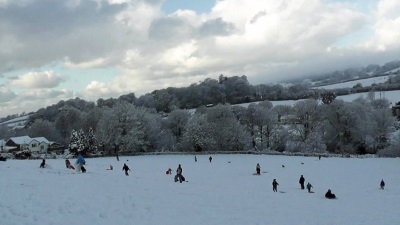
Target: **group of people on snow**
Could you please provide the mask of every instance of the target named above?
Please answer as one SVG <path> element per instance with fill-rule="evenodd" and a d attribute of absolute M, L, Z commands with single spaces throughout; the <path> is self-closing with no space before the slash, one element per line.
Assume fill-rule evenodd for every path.
<path fill-rule="evenodd" d="M 76 162 L 76 169 L 78 172 L 81 171 L 84 173 L 86 172 L 86 168 L 84 166 L 86 162 L 82 155 L 78 154 Z M 180 181 L 181 184 L 184 180 L 185 182 L 185 178 L 182 174 L 183 170 L 182 169 L 181 164 L 179 164 L 177 169 L 176 170 L 176 174 L 174 178 L 174 182 Z M 305 179 L 303 175 L 301 175 L 299 179 L 300 188 L 305 190 Z M 336 195 L 332 193 L 332 192 L 329 188 L 325 195 L 326 198 L 331 199 L 335 199 Z M 279 184 L 276 179 L 273 179 L 272 185 L 274 193 L 278 191 L 277 188 Z M 125 162 L 121 170 L 125 171 L 125 176 L 129 176 L 128 170 L 129 171 L 131 170 Z M 75 168 L 67 158 L 65 161 L 66 168 L 70 169 L 75 170 Z M 257 163 L 256 168 L 256 175 L 260 175 L 261 173 L 261 167 L 259 163 Z M 306 186 L 307 189 L 309 193 L 313 193 L 310 189 L 314 187 L 308 182 Z M 383 190 L 385 187 L 385 183 L 383 179 L 382 179 L 380 183 L 380 188 Z M 40 168 L 45 168 L 46 161 L 43 159 L 40 165 Z M 169 167 L 165 174 L 171 175 L 173 170 Z M 212 159 L 211 155 L 209 158 L 210 164 L 212 160 Z M 107 170 L 113 170 L 112 164 L 111 166 L 110 164 L 110 169 Z M 197 162 L 197 158 L 195 155 L 195 162 Z"/>

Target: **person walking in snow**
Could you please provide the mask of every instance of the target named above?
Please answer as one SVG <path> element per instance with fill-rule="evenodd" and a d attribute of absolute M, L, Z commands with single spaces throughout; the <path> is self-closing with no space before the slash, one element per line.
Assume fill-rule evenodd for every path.
<path fill-rule="evenodd" d="M 76 160 L 77 167 L 76 165 L 77 172 L 82 171 L 83 174 L 84 172 L 85 174 L 86 170 L 84 166 L 86 162 L 85 161 L 85 160 L 81 154 L 78 154 L 77 161 Z"/>
<path fill-rule="evenodd" d="M 181 184 L 184 180 L 185 182 L 185 179 L 182 174 L 182 170 L 183 172 L 181 165 L 182 164 L 179 164 L 177 170 L 176 169 L 176 174 L 174 180 L 176 182 L 179 180 Z"/>
<path fill-rule="evenodd" d="M 313 188 L 313 186 L 308 182 L 306 187 L 307 187 L 308 192 L 311 193 L 311 188 Z"/>
<path fill-rule="evenodd" d="M 209 157 L 209 161 L 211 164 L 212 160 L 212 156 Z"/>
<path fill-rule="evenodd" d="M 277 181 L 275 180 L 277 179 L 273 179 L 272 185 L 273 187 L 273 191 L 276 192 L 277 192 L 277 186 L 279 185 Z"/>
<path fill-rule="evenodd" d="M 256 174 L 259 175 L 260 175 L 261 169 L 260 165 L 258 164 L 260 163 L 257 163 L 256 168 Z"/>
<path fill-rule="evenodd" d="M 45 159 L 43 159 L 40 165 L 40 168 L 45 168 Z"/>
<path fill-rule="evenodd" d="M 195 156 L 195 162 L 197 162 L 197 156 Z"/>
<path fill-rule="evenodd" d="M 125 171 L 125 175 L 128 176 L 129 176 L 128 171 L 130 171 L 130 169 L 126 164 L 125 162 L 124 165 L 122 169 L 123 170 Z"/>
<path fill-rule="evenodd" d="M 300 186 L 301 184 L 301 189 L 305 189 L 304 188 L 305 179 L 302 174 L 299 180 Z"/>
<path fill-rule="evenodd" d="M 380 187 L 383 191 L 384 190 L 385 184 L 384 180 L 382 179 L 380 183 Z"/>

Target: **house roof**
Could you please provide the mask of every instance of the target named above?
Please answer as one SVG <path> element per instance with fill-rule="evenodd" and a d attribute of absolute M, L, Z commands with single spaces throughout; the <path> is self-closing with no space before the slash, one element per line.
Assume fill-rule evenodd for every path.
<path fill-rule="evenodd" d="M 19 137 L 11 137 L 10 140 L 11 140 L 16 144 L 20 145 L 25 144 L 29 144 L 31 141 L 33 139 L 28 136 L 21 136 Z"/>
<path fill-rule="evenodd" d="M 44 137 L 38 137 L 32 138 L 28 136 L 22 136 L 20 137 L 11 137 L 10 140 L 11 140 L 16 144 L 20 145 L 24 144 L 28 144 L 34 140 L 38 141 L 40 143 L 44 142 L 45 143 L 49 144 L 50 142 Z"/>
<path fill-rule="evenodd" d="M 49 144 L 50 144 L 50 141 L 48 140 L 44 137 L 36 137 L 31 139 L 34 139 L 41 143 L 42 142 Z"/>

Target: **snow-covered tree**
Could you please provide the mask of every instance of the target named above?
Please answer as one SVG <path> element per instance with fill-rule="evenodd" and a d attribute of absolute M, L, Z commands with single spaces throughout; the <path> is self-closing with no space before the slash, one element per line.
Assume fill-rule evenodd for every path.
<path fill-rule="evenodd" d="M 308 100 L 297 101 L 294 105 L 292 109 L 292 114 L 296 121 L 292 124 L 291 128 L 296 131 L 300 140 L 304 142 L 308 139 L 309 134 L 313 132 L 316 127 L 321 123 L 321 119 L 320 108 L 317 100 L 311 99 L 306 99 Z"/>
<path fill-rule="evenodd" d="M 113 145 L 118 145 L 121 150 L 126 152 L 130 152 L 147 151 L 149 146 L 149 141 L 145 137 L 146 132 L 144 122 L 144 116 L 148 111 L 144 108 L 135 106 L 129 103 L 125 102 L 119 102 L 112 108 L 105 111 L 102 118 L 99 122 L 98 127 L 98 137 L 103 143 Z"/>
<path fill-rule="evenodd" d="M 78 152 L 78 143 L 79 139 L 78 132 L 76 130 L 72 130 L 70 138 L 69 146 L 69 150 L 74 153 Z"/>
<path fill-rule="evenodd" d="M 182 110 L 178 109 L 180 110 L 175 110 L 170 113 L 167 118 L 165 122 L 166 127 L 171 130 L 172 134 L 179 140 L 183 135 L 187 126 L 187 124 L 191 116 L 190 112 L 186 110 Z"/>
<path fill-rule="evenodd" d="M 182 139 L 179 143 L 177 147 L 177 151 L 201 152 L 207 152 L 214 151 L 218 150 L 216 141 L 211 132 L 212 128 L 206 118 L 206 115 L 202 114 L 195 114 L 191 120 L 184 134 Z"/>

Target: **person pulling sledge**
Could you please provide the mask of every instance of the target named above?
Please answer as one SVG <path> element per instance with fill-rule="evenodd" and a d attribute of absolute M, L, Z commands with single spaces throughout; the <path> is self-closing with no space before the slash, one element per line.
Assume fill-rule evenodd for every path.
<path fill-rule="evenodd" d="M 85 174 L 86 170 L 84 166 L 86 162 L 85 161 L 85 160 L 81 154 L 78 154 L 77 161 L 76 160 L 77 167 L 76 165 L 77 172 L 82 171 L 83 174 L 84 172 Z"/>
<path fill-rule="evenodd" d="M 305 189 L 304 188 L 305 179 L 302 174 L 299 180 L 300 186 L 301 184 L 301 189 Z"/>
<path fill-rule="evenodd" d="M 129 176 L 128 170 L 129 172 L 130 170 L 130 169 L 126 164 L 125 162 L 124 165 L 122 169 L 123 170 L 125 171 L 125 175 L 128 176 Z"/>
<path fill-rule="evenodd" d="M 335 199 L 336 198 L 335 194 L 332 193 L 330 189 L 329 188 L 325 195 L 326 198 L 331 199 Z"/>
<path fill-rule="evenodd" d="M 313 186 L 308 182 L 306 187 L 307 187 L 308 192 L 311 193 L 313 192 L 311 192 L 311 188 L 313 188 Z"/>
<path fill-rule="evenodd" d="M 40 165 L 40 168 L 45 168 L 45 159 L 43 159 Z"/>
<path fill-rule="evenodd" d="M 384 190 L 385 184 L 384 180 L 382 179 L 380 183 L 380 187 L 383 191 Z"/>
<path fill-rule="evenodd" d="M 277 181 L 275 180 L 277 179 L 273 179 L 272 185 L 273 187 L 273 191 L 276 192 L 277 192 L 277 186 L 279 185 Z"/>
<path fill-rule="evenodd" d="M 257 162 L 256 169 L 256 174 L 259 175 L 260 175 L 261 169 L 259 162 L 258 164 Z"/>
<path fill-rule="evenodd" d="M 181 184 L 184 180 L 185 182 L 185 179 L 182 174 L 182 169 L 181 164 L 179 164 L 177 170 L 176 169 L 176 174 L 174 180 L 176 182 L 179 180 Z"/>

